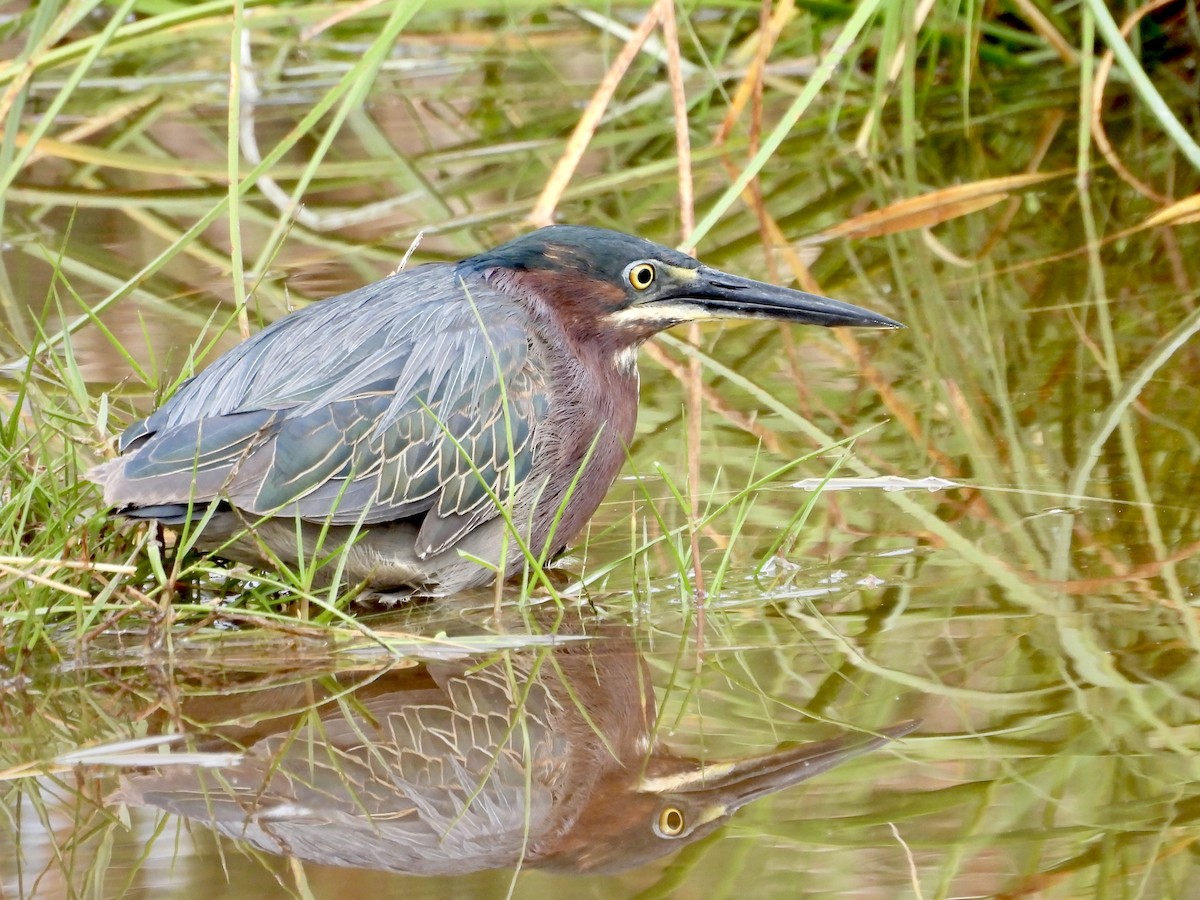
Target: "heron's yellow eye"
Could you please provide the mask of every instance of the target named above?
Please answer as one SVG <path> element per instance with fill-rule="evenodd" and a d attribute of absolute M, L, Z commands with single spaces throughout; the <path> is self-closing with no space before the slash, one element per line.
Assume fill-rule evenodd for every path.
<path fill-rule="evenodd" d="M 643 291 L 650 287 L 655 278 L 656 272 L 654 266 L 648 263 L 640 263 L 631 267 L 627 273 L 627 277 L 630 284 L 635 290 Z"/>
<path fill-rule="evenodd" d="M 682 810 L 675 807 L 666 807 L 659 814 L 657 822 L 659 832 L 665 837 L 677 837 L 685 830 L 685 818 Z"/>

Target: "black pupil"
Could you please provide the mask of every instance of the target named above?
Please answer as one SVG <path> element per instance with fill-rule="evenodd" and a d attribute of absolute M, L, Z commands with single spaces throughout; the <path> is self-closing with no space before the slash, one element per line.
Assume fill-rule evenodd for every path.
<path fill-rule="evenodd" d="M 636 268 L 634 274 L 635 282 L 638 286 L 643 287 L 647 286 L 650 282 L 651 276 L 649 267 L 643 267 Z"/>
<path fill-rule="evenodd" d="M 676 831 L 681 827 L 680 814 L 676 811 L 673 810 L 668 812 L 666 819 L 667 830 Z"/>

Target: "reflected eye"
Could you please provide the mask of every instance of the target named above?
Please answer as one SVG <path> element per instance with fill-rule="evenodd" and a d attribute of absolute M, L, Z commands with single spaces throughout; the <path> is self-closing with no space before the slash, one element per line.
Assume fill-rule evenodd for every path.
<path fill-rule="evenodd" d="M 678 837 L 685 829 L 685 818 L 682 810 L 675 807 L 666 807 L 659 814 L 657 822 L 657 829 L 663 837 Z"/>
<path fill-rule="evenodd" d="M 654 281 L 656 274 L 654 266 L 648 263 L 640 263 L 631 267 L 627 273 L 627 277 L 630 284 L 635 290 L 642 291 L 646 290 Z"/>

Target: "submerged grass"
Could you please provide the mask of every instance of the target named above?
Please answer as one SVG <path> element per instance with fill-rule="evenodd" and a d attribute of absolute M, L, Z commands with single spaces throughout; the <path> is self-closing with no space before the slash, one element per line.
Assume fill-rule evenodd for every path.
<path fill-rule="evenodd" d="M 698 240 L 705 261 L 863 302 L 907 323 L 903 336 L 805 335 L 754 325 L 703 332 L 698 346 L 667 337 L 644 367 L 642 428 L 629 469 L 591 525 L 580 574 L 598 608 L 635 625 L 660 689 L 660 731 L 721 756 L 794 736 L 797 720 L 878 725 L 920 714 L 928 724 L 880 789 L 869 789 L 888 757 L 863 761 L 856 801 L 819 792 L 747 811 L 734 828 L 783 849 L 751 856 L 751 840 L 689 849 L 643 889 L 648 897 L 702 884 L 708 896 L 805 889 L 814 897 L 911 881 L 892 823 L 912 853 L 923 895 L 1184 896 L 1194 877 L 1200 567 L 1196 226 L 1152 217 L 1200 191 L 1187 142 L 1171 137 L 1174 118 L 1196 132 L 1195 58 L 1200 28 L 1190 4 L 1157 5 L 1126 35 L 1131 51 L 1110 73 L 1101 56 L 1116 40 L 1098 5 L 904 3 L 677 4 Z M 321 645 L 339 662 L 353 652 L 429 652 L 419 613 L 401 629 L 347 616 L 347 597 L 306 589 L 305 573 L 258 573 L 174 555 L 151 534 L 114 523 L 82 473 L 109 452 L 114 435 L 251 328 L 299 304 L 383 276 L 423 229 L 417 260 L 462 257 L 519 231 L 603 74 L 647 9 L 527 4 L 96 3 L 38 3 L 2 22 L 0 177 L 0 610 L 5 697 L 3 770 L 46 759 L 45 749 L 128 735 L 129 723 L 75 660 L 102 660 L 107 640 L 137 644 L 119 679 L 145 700 L 176 671 L 137 672 L 144 653 L 208 655 L 229 667 L 276 663 L 298 640 Z M 674 242 L 688 217 L 677 199 L 678 139 L 660 44 L 651 39 L 629 63 L 556 207 L 559 215 Z M 4 795 L 13 841 L 77 813 L 78 854 L 46 852 L 39 873 L 0 871 L 5 886 L 68 871 L 78 893 L 113 893 L 100 874 L 123 850 L 110 818 L 88 819 L 68 778 Z M 830 476 L 938 475 L 960 485 L 937 492 L 803 492 L 794 481 Z M 703 415 L 699 484 L 691 483 L 681 383 L 691 360 L 700 360 Z M 694 655 L 697 566 L 708 590 L 704 657 Z M 219 621 L 263 641 L 249 651 L 210 626 Z M 277 869 L 297 893 L 326 890 L 311 876 Z M 532 896 L 555 888 L 525 872 L 513 892 Z M 804 818 L 804 804 L 843 817 L 836 828 Z M 239 108 L 229 98 L 254 84 L 258 99 Z"/>

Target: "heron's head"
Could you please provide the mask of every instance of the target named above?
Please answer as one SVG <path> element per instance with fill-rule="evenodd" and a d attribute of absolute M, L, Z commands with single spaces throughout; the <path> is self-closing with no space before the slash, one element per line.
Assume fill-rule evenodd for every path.
<path fill-rule="evenodd" d="M 768 319 L 813 325 L 900 328 L 902 323 L 866 309 L 809 293 L 749 279 L 711 268 L 680 252 L 631 235 L 596 227 L 557 225 L 540 229 L 457 264 L 459 275 L 479 274 L 499 289 L 544 305 L 568 330 L 582 337 L 610 337 L 618 345 L 635 346 L 655 333 L 678 324 L 711 319 Z"/>

